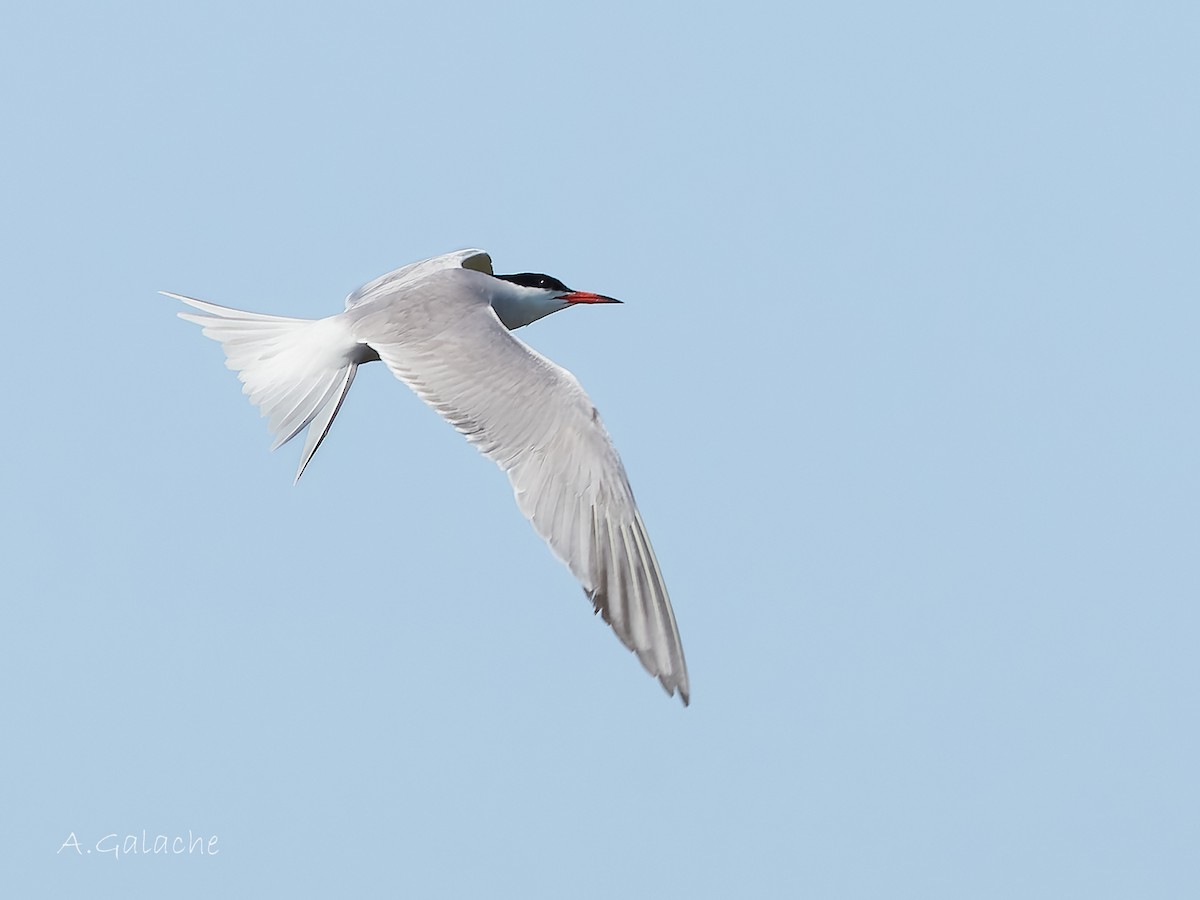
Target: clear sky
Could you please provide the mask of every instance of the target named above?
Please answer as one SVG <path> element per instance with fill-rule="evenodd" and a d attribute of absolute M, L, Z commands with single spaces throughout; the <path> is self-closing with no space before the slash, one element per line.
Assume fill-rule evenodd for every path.
<path fill-rule="evenodd" d="M 0 473 L 4 786 L 0 792 L 0 871 L 10 896 L 1090 898 L 1200 897 L 1199 427 L 1200 17 L 1196 3 L 750 3 L 8 4 L 0 17 L 4 171 L 0 236 L 7 385 Z M 327 442 L 295 488 L 296 444 L 277 452 L 220 355 L 157 289 L 261 311 L 315 317 L 334 313 L 357 284 L 412 260 L 471 245 L 489 250 L 501 271 L 542 271 L 627 304 L 563 312 L 520 335 L 577 375 L 601 410 L 624 459 L 670 587 L 691 671 L 692 707 L 670 700 L 592 613 L 578 586 L 522 520 L 503 476 L 378 365 L 363 369 Z M 218 838 L 217 854 L 119 855 L 104 849 L 140 833 Z"/>

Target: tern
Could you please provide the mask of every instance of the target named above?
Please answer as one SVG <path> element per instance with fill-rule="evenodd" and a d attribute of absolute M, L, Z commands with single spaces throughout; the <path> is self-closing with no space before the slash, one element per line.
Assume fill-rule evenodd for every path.
<path fill-rule="evenodd" d="M 689 684 L 680 636 L 663 577 L 621 461 L 595 407 L 575 377 L 513 336 L 511 332 L 553 313 L 576 305 L 620 303 L 609 296 L 569 289 L 555 277 L 533 273 L 495 275 L 488 253 L 471 248 L 413 263 L 379 277 L 348 295 L 343 312 L 321 319 L 289 318 L 243 311 L 168 292 L 161 292 L 199 311 L 178 313 L 223 346 L 227 367 L 237 372 L 245 393 L 267 419 L 276 449 L 307 430 L 296 475 L 297 482 L 328 433 L 361 364 L 378 360 L 508 475 L 520 510 L 582 586 L 594 609 L 669 694 L 689 703 Z"/>

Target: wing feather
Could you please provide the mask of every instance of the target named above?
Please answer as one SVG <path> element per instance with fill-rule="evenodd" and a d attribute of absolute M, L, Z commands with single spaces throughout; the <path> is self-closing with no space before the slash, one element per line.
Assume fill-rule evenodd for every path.
<path fill-rule="evenodd" d="M 370 301 L 384 294 L 397 291 L 442 270 L 464 268 L 492 275 L 492 260 L 484 250 L 468 249 L 453 252 L 408 264 L 383 275 L 359 287 L 346 298 L 345 307 L 349 309 Z"/>
<path fill-rule="evenodd" d="M 447 289 L 445 296 L 403 309 L 381 303 L 362 305 L 355 332 L 399 378 L 508 474 L 521 512 L 578 579 L 592 603 L 625 646 L 636 653 L 643 666 L 673 695 L 677 689 L 686 705 L 690 687 L 681 642 L 665 585 L 621 462 L 594 406 L 574 376 L 530 348 L 506 330 L 488 304 L 460 299 L 464 292 Z"/>

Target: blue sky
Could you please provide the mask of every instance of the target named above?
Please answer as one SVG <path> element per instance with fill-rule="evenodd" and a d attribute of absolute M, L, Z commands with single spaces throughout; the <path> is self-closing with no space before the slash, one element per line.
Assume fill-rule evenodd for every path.
<path fill-rule="evenodd" d="M 1007 897 L 1186 897 L 1200 893 L 1197 693 L 1200 331 L 1197 14 L 1194 4 L 749 4 L 726 5 L 388 4 L 29 5 L 0 15 L 5 125 L 2 237 L 9 386 L 3 451 L 5 766 L 0 864 L 20 896 Z M 501 271 L 544 271 L 627 303 L 555 315 L 521 334 L 585 384 L 621 451 L 671 589 L 692 677 L 692 707 L 670 701 L 591 613 L 577 586 L 522 520 L 504 477 L 380 367 L 366 368 L 300 486 L 291 486 L 298 448 L 277 451 L 215 347 L 178 318 L 160 288 L 268 313 L 331 315 L 356 285 L 406 262 L 469 245 L 487 248 Z M 95 843 L 140 833 L 218 836 L 218 855 L 114 856 Z M 90 854 L 59 849 L 72 833 Z"/>

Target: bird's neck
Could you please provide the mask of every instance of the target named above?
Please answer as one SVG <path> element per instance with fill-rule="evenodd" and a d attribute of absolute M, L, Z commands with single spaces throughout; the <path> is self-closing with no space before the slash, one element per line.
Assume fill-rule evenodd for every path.
<path fill-rule="evenodd" d="M 491 306 L 503 324 L 510 330 L 522 327 L 559 310 L 566 308 L 570 304 L 554 298 L 548 292 L 532 290 L 497 279 L 492 280 Z"/>

